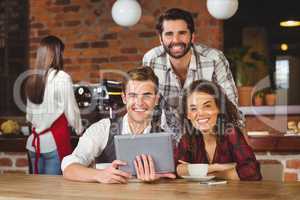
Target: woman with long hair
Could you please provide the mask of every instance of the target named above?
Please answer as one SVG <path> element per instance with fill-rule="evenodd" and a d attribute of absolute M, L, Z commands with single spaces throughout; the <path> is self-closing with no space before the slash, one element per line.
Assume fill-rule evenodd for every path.
<path fill-rule="evenodd" d="M 72 126 L 79 135 L 82 131 L 82 127 L 79 109 L 74 96 L 73 89 L 72 79 L 67 73 L 63 71 L 63 58 L 64 44 L 57 36 L 47 36 L 41 40 L 40 44 L 37 50 L 36 62 L 28 78 L 25 87 L 25 91 L 27 100 L 26 115 L 26 119 L 32 124 L 32 134 L 28 137 L 26 147 L 29 153 L 30 160 L 35 174 L 61 174 L 60 164 L 63 157 L 72 152 L 71 146 L 70 135 L 68 125 Z"/>
<path fill-rule="evenodd" d="M 213 175 L 219 178 L 238 180 L 260 180 L 261 176 L 259 164 L 256 159 L 252 149 L 247 143 L 238 125 L 238 110 L 227 97 L 219 85 L 213 82 L 202 80 L 194 81 L 184 92 L 183 99 L 183 107 L 185 115 L 184 126 L 184 133 L 175 152 L 176 161 L 178 162 L 177 171 L 178 175 L 182 175 L 183 171 L 187 171 L 187 163 L 204 163 L 208 164 L 208 171 L 209 175 Z"/>

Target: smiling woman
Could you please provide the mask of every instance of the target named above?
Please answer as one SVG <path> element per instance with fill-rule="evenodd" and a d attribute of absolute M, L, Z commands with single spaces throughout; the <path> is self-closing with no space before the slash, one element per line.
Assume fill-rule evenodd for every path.
<path fill-rule="evenodd" d="M 188 102 L 187 109 L 187 118 L 191 121 L 193 126 L 199 130 L 204 134 L 211 134 L 214 130 L 217 120 L 217 116 L 220 111 L 219 110 L 217 106 L 213 96 L 208 94 L 204 92 L 194 92 L 188 97 L 187 102 Z"/>
<path fill-rule="evenodd" d="M 193 82 L 185 91 L 183 98 L 183 106 L 185 110 L 186 121 L 184 133 L 177 148 L 175 151 L 176 159 L 179 162 L 177 174 L 181 176 L 180 172 L 183 168 L 187 168 L 188 164 L 183 162 L 194 163 L 205 163 L 209 164 L 208 173 L 219 178 L 239 180 L 261 180 L 260 168 L 253 151 L 246 141 L 237 125 L 238 114 L 235 106 L 231 103 L 218 85 L 208 81 L 201 80 Z"/>

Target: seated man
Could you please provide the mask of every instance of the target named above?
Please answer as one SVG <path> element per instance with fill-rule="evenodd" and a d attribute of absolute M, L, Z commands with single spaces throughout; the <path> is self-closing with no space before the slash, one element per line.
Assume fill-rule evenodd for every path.
<path fill-rule="evenodd" d="M 143 67 L 134 69 L 128 72 L 128 76 L 124 81 L 122 98 L 127 110 L 127 114 L 123 117 L 115 120 L 103 119 L 91 125 L 80 138 L 77 146 L 71 155 L 65 157 L 62 162 L 62 167 L 63 175 L 66 179 L 87 182 L 116 183 L 126 183 L 131 176 L 129 173 L 119 170 L 118 167 L 127 164 L 119 160 L 115 160 L 115 152 L 113 140 L 115 135 L 128 134 L 145 134 L 160 131 L 160 126 L 153 119 L 154 106 L 158 103 L 159 97 L 157 88 L 158 86 L 158 79 L 149 67 Z M 170 173 L 160 174 L 155 173 L 155 167 L 151 156 L 147 155 L 140 155 L 134 162 L 137 173 L 137 178 L 143 181 L 153 181 L 162 177 L 175 178 L 175 175 Z M 102 170 L 87 167 L 99 156 L 102 163 L 112 162 L 112 165 Z"/>

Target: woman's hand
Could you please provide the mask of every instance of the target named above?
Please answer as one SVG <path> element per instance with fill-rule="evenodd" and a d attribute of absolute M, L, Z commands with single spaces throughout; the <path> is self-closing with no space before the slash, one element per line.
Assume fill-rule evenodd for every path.
<path fill-rule="evenodd" d="M 179 163 L 184 164 L 190 164 L 190 163 L 182 160 L 178 160 Z"/>
<path fill-rule="evenodd" d="M 208 168 L 208 173 L 217 172 L 224 171 L 228 170 L 235 169 L 236 165 L 236 163 L 226 163 L 222 164 L 217 163 L 213 164 L 210 164 Z"/>
<path fill-rule="evenodd" d="M 129 178 L 131 177 L 131 174 L 128 173 L 120 170 L 117 168 L 120 166 L 128 165 L 126 163 L 119 160 L 114 160 L 111 166 L 99 171 L 99 173 L 97 173 L 95 178 L 98 182 L 105 183 L 127 183 Z"/>
<path fill-rule="evenodd" d="M 182 177 L 183 176 L 187 176 L 189 175 L 188 170 L 188 164 L 190 164 L 190 163 L 180 160 L 177 161 L 181 164 L 178 164 L 176 170 L 176 171 L 178 175 L 178 176 Z"/>
<path fill-rule="evenodd" d="M 145 182 L 152 182 L 164 177 L 165 178 L 169 178 L 173 179 L 176 178 L 175 174 L 171 173 L 156 173 L 154 163 L 152 158 L 150 155 L 146 155 L 142 154 L 142 155 L 136 157 L 136 158 L 134 162 L 135 169 L 137 174 L 137 178 Z"/>
<path fill-rule="evenodd" d="M 235 166 L 236 168 L 236 163 L 229 163 L 221 164 L 215 163 L 217 164 L 213 164 L 209 165 L 208 171 L 208 175 L 212 175 L 217 177 L 219 178 L 231 180 L 239 180 L 239 177 L 236 171 Z"/>

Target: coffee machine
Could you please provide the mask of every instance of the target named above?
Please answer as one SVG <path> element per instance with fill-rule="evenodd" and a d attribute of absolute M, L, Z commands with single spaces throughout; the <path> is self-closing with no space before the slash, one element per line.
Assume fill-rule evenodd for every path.
<path fill-rule="evenodd" d="M 93 84 L 82 83 L 80 84 L 75 84 L 73 86 L 75 98 L 78 104 L 83 122 L 85 128 L 91 124 L 103 118 L 109 118 L 113 119 L 119 116 L 122 116 L 126 111 L 121 97 L 122 91 L 122 84 L 119 82 L 108 80 L 104 80 L 99 83 Z"/>

